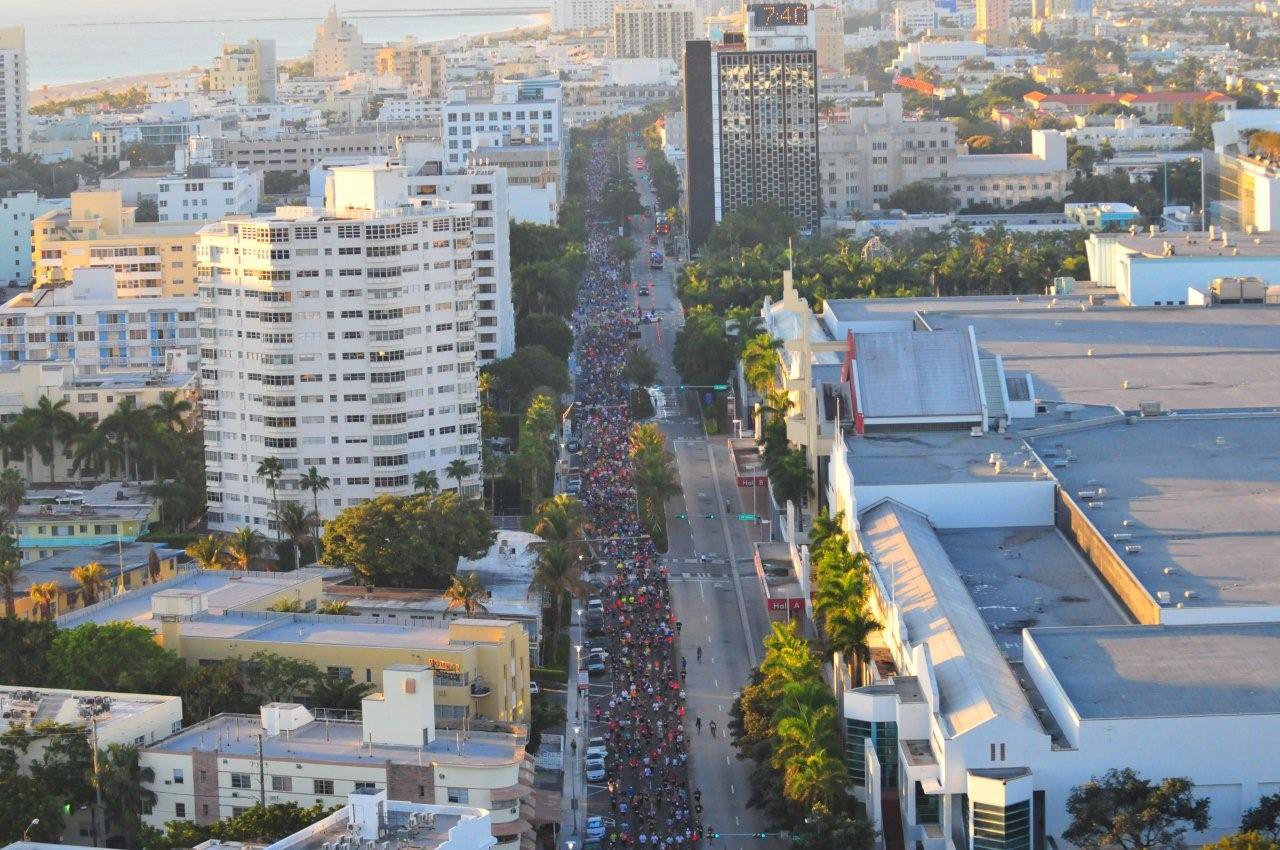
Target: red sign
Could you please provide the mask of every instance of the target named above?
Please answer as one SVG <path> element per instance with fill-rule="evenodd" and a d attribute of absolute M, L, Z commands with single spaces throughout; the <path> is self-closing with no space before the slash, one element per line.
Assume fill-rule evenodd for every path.
<path fill-rule="evenodd" d="M 767 610 L 770 612 L 785 612 L 789 610 L 792 614 L 803 613 L 805 606 L 805 600 L 802 598 L 770 598 L 766 600 L 767 604 Z"/>
<path fill-rule="evenodd" d="M 744 475 L 736 475 L 736 484 L 740 487 L 764 487 L 768 486 L 768 479 L 767 475 L 762 476 Z"/>

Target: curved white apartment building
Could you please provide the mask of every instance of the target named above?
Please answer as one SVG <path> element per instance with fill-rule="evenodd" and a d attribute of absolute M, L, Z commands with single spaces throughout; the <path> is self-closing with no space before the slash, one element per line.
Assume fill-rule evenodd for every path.
<path fill-rule="evenodd" d="M 445 470 L 459 456 L 479 467 L 475 284 L 472 267 L 473 204 L 409 200 L 403 166 L 363 165 L 335 169 L 324 208 L 280 207 L 272 217 L 231 218 L 202 229 L 198 251 L 202 382 L 210 528 L 223 531 L 249 525 L 269 535 L 274 526 L 271 487 L 255 473 L 263 457 L 276 456 L 285 468 L 279 496 L 312 506 L 313 494 L 300 489 L 299 477 L 313 466 L 329 479 L 329 488 L 318 493 L 319 513 L 327 520 L 349 506 L 381 494 L 409 495 L 414 472 L 434 469 L 442 488 L 457 486 Z M 473 472 L 463 490 L 473 490 L 479 479 Z"/>

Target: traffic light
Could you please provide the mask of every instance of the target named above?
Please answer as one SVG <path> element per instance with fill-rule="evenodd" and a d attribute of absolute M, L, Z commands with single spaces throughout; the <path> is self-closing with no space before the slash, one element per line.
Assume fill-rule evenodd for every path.
<path fill-rule="evenodd" d="M 718 516 L 714 513 L 709 513 L 705 515 L 705 519 L 711 520 L 715 520 Z"/>
<path fill-rule="evenodd" d="M 677 515 L 678 519 L 687 521 L 688 517 L 686 513 L 680 513 Z"/>
<path fill-rule="evenodd" d="M 711 831 L 710 835 L 712 839 L 718 839 L 721 837 L 721 833 L 717 831 Z"/>
<path fill-rule="evenodd" d="M 761 832 L 756 835 L 761 839 L 765 839 L 768 838 L 768 833 L 766 832 Z"/>

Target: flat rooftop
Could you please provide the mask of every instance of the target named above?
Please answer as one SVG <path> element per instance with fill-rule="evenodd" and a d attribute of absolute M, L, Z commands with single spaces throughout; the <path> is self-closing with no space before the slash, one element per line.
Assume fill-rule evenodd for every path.
<path fill-rule="evenodd" d="M 378 843 L 381 850 L 430 850 L 443 844 L 449 839 L 449 831 L 462 821 L 461 815 L 453 813 L 433 812 L 427 820 L 410 824 L 410 811 L 396 808 L 393 801 L 388 801 L 386 813 L 387 836 Z M 329 850 L 350 836 L 348 820 L 340 819 L 324 828 L 313 830 L 298 840 L 287 844 L 287 850 Z M 235 844 L 217 844 L 204 850 L 230 850 Z"/>
<path fill-rule="evenodd" d="M 1136 410 L 1142 401 L 1158 401 L 1170 409 L 1280 408 L 1280 309 L 1263 305 L 1222 305 L 1211 308 L 1137 308 L 1121 306 L 1112 296 L 1102 305 L 1088 306 L 1086 296 L 1047 296 L 881 299 L 854 299 L 828 302 L 840 322 L 910 318 L 918 310 L 933 328 L 960 329 L 973 325 L 981 352 L 1003 355 L 1006 371 L 1032 373 L 1038 398 Z"/>
<path fill-rule="evenodd" d="M 1236 232 L 1228 235 L 1230 245 L 1224 246 L 1220 240 L 1210 240 L 1208 232 L 1168 233 L 1158 233 L 1154 236 L 1141 232 L 1135 235 L 1124 234 L 1107 234 L 1105 238 L 1113 238 L 1122 247 L 1150 258 L 1176 260 L 1181 257 L 1233 257 L 1233 249 L 1238 251 L 1238 258 L 1255 257 L 1280 257 L 1280 232 L 1267 231 L 1249 235 Z M 1173 247 L 1173 255 L 1167 258 L 1163 255 L 1166 242 Z"/>
<path fill-rule="evenodd" d="M 1055 527 L 989 528 L 935 531 L 945 551 L 1004 656 L 1016 662 L 1022 658 L 1022 633 L 1025 628 L 1054 626 L 1121 625 L 1129 619 L 1075 549 Z"/>
<path fill-rule="evenodd" d="M 66 549 L 47 557 L 35 560 L 24 565 L 21 576 L 15 590 L 21 595 L 33 584 L 55 581 L 64 587 L 80 586 L 71 576 L 71 571 L 89 562 L 96 561 L 104 565 L 113 578 L 117 578 L 121 561 L 128 571 L 147 565 L 149 553 L 154 551 L 161 560 L 184 555 L 181 549 L 168 549 L 161 543 L 130 542 L 119 546 L 113 543 L 96 546 L 85 546 Z"/>
<path fill-rule="evenodd" d="M 6 713 L 17 710 L 35 711 L 30 723 L 88 724 L 91 717 L 104 729 L 114 724 L 124 725 L 132 723 L 140 716 L 157 707 L 181 699 L 174 696 L 35 688 L 27 688 L 11 685 L 0 685 L 0 708 Z M 82 714 L 80 710 L 82 705 L 94 705 L 96 710 Z M 20 722 L 16 719 L 5 722 Z"/>
<path fill-rule="evenodd" d="M 383 764 L 389 761 L 418 763 L 419 753 L 426 759 L 449 763 L 501 765 L 524 758 L 523 737 L 514 734 L 470 731 L 465 737 L 440 729 L 434 742 L 424 748 L 371 743 L 364 740 L 362 723 L 353 721 L 312 721 L 286 735 L 262 736 L 262 754 L 266 759 L 303 760 L 351 764 Z M 148 752 L 187 753 L 194 749 L 244 757 L 257 757 L 259 736 L 263 731 L 261 720 L 257 715 L 222 714 L 188 728 L 146 748 Z"/>
<path fill-rule="evenodd" d="M 1044 469 L 1037 462 L 1022 471 L 1022 462 L 1031 458 L 1031 454 L 1023 450 L 1023 440 L 1012 435 L 990 432 L 974 437 L 966 429 L 901 433 L 868 433 L 862 437 L 851 436 L 845 439 L 856 486 L 942 484 L 1005 480 L 1013 475 L 1024 475 L 1029 480 L 1033 471 Z M 991 453 L 1000 453 L 1008 466 L 1020 471 L 998 476 L 989 461 Z"/>
<path fill-rule="evenodd" d="M 278 573 L 251 571 L 212 570 L 189 570 L 174 578 L 155 584 L 143 586 L 89 607 L 71 612 L 58 618 L 59 627 L 71 628 L 88 621 L 102 624 L 119 621 L 130 621 L 143 626 L 158 628 L 152 621 L 152 596 L 161 590 L 183 590 L 207 593 L 209 612 L 217 613 L 247 604 L 318 576 L 325 578 L 346 575 L 346 570 L 305 568 L 289 572 Z"/>
<path fill-rule="evenodd" d="M 1274 714 L 1280 702 L 1280 623 L 1215 625 L 1094 627 L 1090 628 L 1033 629 L 1028 633 L 1082 719 L 1265 714 Z"/>
<path fill-rule="evenodd" d="M 1173 601 L 1187 607 L 1280 605 L 1280 572 L 1274 569 L 1274 557 L 1280 542 L 1280 416 L 1219 417 L 1211 418 L 1169 416 L 1103 426 L 1033 441 L 1037 451 L 1050 450 L 1076 458 L 1067 467 L 1053 469 L 1066 491 L 1080 503 L 1077 493 L 1102 487 L 1107 491 L 1098 508 L 1086 508 L 1088 517 L 1108 541 L 1118 532 L 1132 534 L 1132 539 L 1114 544 L 1130 570 L 1154 598 L 1158 591 L 1169 591 Z M 1124 553 L 1126 545 L 1141 545 L 1140 553 Z"/>

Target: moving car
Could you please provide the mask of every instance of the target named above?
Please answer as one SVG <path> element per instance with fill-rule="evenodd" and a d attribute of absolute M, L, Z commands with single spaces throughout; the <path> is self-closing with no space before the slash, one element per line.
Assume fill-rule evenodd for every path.
<path fill-rule="evenodd" d="M 651 295 L 649 286 L 640 286 L 637 293 L 641 296 L 647 296 Z"/>

